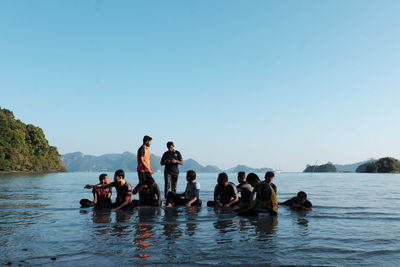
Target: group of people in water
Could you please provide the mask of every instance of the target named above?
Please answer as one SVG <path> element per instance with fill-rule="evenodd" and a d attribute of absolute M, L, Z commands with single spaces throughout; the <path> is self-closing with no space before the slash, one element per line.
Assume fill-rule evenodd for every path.
<path fill-rule="evenodd" d="M 218 174 L 217 181 L 214 191 L 214 196 L 213 200 L 207 202 L 207 206 L 212 207 L 229 207 L 240 216 L 256 216 L 261 213 L 272 215 L 277 215 L 278 209 L 278 205 L 285 205 L 294 210 L 303 211 L 308 211 L 312 209 L 312 204 L 307 198 L 307 194 L 301 190 L 296 196 L 281 203 L 277 202 L 277 188 L 272 182 L 275 176 L 273 172 L 267 171 L 262 181 L 256 173 L 250 173 L 246 176 L 245 172 L 238 172 L 237 178 L 238 182 L 237 187 L 234 183 L 230 182 L 226 173 L 222 173 Z M 114 180 L 112 183 L 106 173 L 99 176 L 99 183 L 95 185 L 86 185 L 85 188 L 92 189 L 93 195 L 93 201 L 86 199 L 82 199 L 80 203 L 82 207 L 94 206 L 98 208 L 110 208 L 114 210 L 126 210 L 141 206 L 162 206 L 162 200 L 159 187 L 152 176 L 154 172 L 150 164 L 150 149 L 152 138 L 146 135 L 143 139 L 143 145 L 139 148 L 137 153 L 138 167 L 137 167 L 139 182 L 134 188 L 125 179 L 125 172 L 121 169 L 114 172 Z M 175 150 L 173 142 L 168 142 L 167 145 L 168 150 L 162 155 L 161 164 L 165 166 L 164 175 L 164 194 L 165 206 L 169 207 L 182 205 L 191 206 L 202 206 L 202 201 L 200 198 L 200 183 L 197 181 L 196 172 L 192 170 L 187 171 L 186 176 L 187 183 L 185 191 L 179 194 L 176 190 L 179 173 L 179 165 L 183 164 L 183 160 L 179 151 Z M 115 187 L 117 194 L 116 200 L 113 204 L 111 200 L 112 192 L 111 187 Z M 139 194 L 139 200 L 133 200 L 131 196 L 135 194 Z"/>

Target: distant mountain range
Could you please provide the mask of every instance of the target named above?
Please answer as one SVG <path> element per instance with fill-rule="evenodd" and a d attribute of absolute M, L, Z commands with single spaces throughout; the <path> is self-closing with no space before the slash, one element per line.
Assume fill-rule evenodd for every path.
<path fill-rule="evenodd" d="M 137 168 L 137 156 L 134 154 L 129 152 L 125 152 L 121 154 L 105 154 L 100 156 L 86 155 L 80 152 L 63 154 L 61 157 L 67 170 L 71 172 L 107 172 L 114 171 L 118 169 L 122 169 L 129 172 L 135 172 Z M 216 166 L 210 165 L 203 166 L 193 159 L 184 159 L 184 164 L 180 166 L 180 171 L 185 172 L 188 170 L 194 170 L 199 173 L 217 173 L 222 172 L 235 173 L 241 171 L 248 172 L 262 173 L 273 170 L 270 168 L 253 168 L 243 165 L 238 165 L 227 170 L 222 170 Z M 153 154 L 151 154 L 151 165 L 155 172 L 162 172 L 165 168 L 160 165 L 161 157 Z"/>
<path fill-rule="evenodd" d="M 357 168 L 360 166 L 367 164 L 375 160 L 368 160 L 364 161 L 350 164 L 343 164 L 345 165 L 335 164 L 328 162 L 327 164 L 319 165 L 307 165 L 306 168 L 303 172 L 356 172 Z"/>

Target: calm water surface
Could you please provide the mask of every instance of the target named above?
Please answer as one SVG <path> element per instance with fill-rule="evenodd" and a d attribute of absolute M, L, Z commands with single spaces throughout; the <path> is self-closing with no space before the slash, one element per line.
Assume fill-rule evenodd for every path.
<path fill-rule="evenodd" d="M 400 266 L 400 174 L 323 174 L 279 173 L 274 181 L 278 188 L 278 200 L 282 201 L 294 195 L 300 190 L 306 191 L 315 208 L 307 214 L 299 214 L 280 206 L 278 217 L 250 218 L 237 217 L 228 210 L 216 210 L 204 206 L 200 208 L 141 208 L 130 213 L 102 211 L 80 208 L 78 203 L 81 198 L 91 198 L 90 190 L 83 189 L 83 184 L 96 184 L 99 173 L 62 173 L 41 175 L 0 175 L 0 264 L 10 264 L 24 266 L 46 265 L 57 266 L 92 266 L 181 264 L 188 265 L 249 265 L 301 265 L 336 266 L 363 265 Z M 203 202 L 211 199 L 217 174 L 198 174 Z M 127 173 L 127 180 L 134 186 L 137 181 L 137 174 Z M 179 180 L 178 191 L 185 189 L 185 182 L 182 175 Z M 156 181 L 163 187 L 163 174 L 155 174 Z M 236 174 L 229 177 L 236 183 Z"/>

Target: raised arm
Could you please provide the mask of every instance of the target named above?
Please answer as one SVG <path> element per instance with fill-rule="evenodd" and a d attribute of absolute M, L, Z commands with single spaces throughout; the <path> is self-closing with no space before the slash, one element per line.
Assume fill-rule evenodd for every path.
<path fill-rule="evenodd" d="M 102 189 L 109 188 L 113 186 L 110 184 L 102 184 L 90 185 L 88 184 L 83 187 L 86 189 L 98 188 Z"/>

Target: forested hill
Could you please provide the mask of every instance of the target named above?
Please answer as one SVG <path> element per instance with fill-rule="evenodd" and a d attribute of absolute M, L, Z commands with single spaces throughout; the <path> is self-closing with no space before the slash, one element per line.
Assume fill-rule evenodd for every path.
<path fill-rule="evenodd" d="M 15 119 L 14 115 L 11 111 L 0 107 L 0 171 L 21 171 L 44 172 L 49 172 L 66 171 L 56 147 L 50 146 L 41 128 L 35 126 L 30 124 L 27 125 L 19 120 Z"/>

